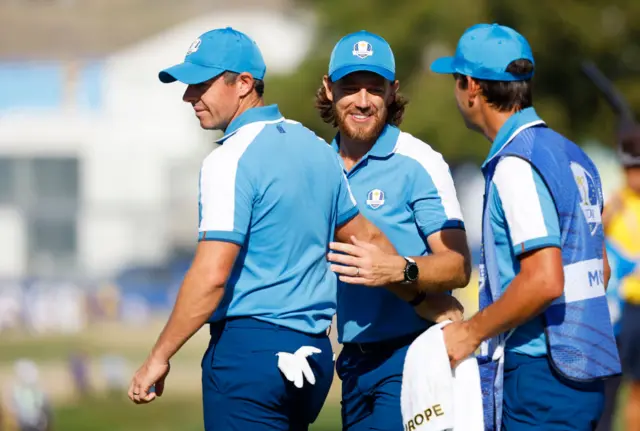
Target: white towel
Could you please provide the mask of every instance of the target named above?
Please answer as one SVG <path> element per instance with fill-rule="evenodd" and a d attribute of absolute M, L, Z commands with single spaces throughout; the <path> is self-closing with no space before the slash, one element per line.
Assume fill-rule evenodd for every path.
<path fill-rule="evenodd" d="M 478 364 L 475 357 L 469 357 L 459 363 L 453 371 L 454 403 L 454 430 L 475 431 L 484 431 L 483 399 L 482 398 L 481 383 Z"/>
<path fill-rule="evenodd" d="M 484 431 L 484 426 L 479 371 L 476 359 L 472 357 L 465 359 L 452 372 L 442 332 L 442 328 L 451 321 L 445 321 L 430 328 L 413 341 L 407 352 L 404 365 L 401 395 L 401 407 L 405 431 Z"/>

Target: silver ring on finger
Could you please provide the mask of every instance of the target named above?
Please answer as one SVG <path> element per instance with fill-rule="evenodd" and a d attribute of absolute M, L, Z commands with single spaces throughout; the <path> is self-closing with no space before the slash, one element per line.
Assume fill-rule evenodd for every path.
<path fill-rule="evenodd" d="M 358 267 L 356 267 L 356 272 L 355 276 L 358 277 L 360 273 L 360 268 Z"/>

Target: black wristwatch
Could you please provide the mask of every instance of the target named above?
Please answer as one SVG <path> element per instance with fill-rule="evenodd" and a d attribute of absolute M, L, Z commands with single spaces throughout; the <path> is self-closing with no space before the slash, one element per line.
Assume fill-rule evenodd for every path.
<path fill-rule="evenodd" d="M 408 284 L 409 283 L 413 283 L 417 281 L 419 276 L 419 271 L 418 266 L 415 261 L 411 258 L 405 256 L 404 258 L 406 262 L 404 273 L 404 280 L 402 283 Z"/>

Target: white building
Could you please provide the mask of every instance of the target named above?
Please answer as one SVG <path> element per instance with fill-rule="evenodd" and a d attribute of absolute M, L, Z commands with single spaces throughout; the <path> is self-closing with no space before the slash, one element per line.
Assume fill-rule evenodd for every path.
<path fill-rule="evenodd" d="M 215 132 L 201 131 L 190 106 L 181 102 L 183 84 L 162 85 L 156 77 L 162 68 L 182 61 L 186 50 L 197 36 L 212 28 L 231 26 L 252 36 L 261 48 L 270 74 L 291 72 L 301 62 L 313 38 L 313 19 L 308 15 L 253 7 L 248 11 L 219 12 L 173 28 L 97 62 L 66 62 L 38 64 L 0 64 L 0 77 L 8 75 L 13 78 L 12 88 L 0 86 L 0 96 L 8 94 L 13 98 L 0 100 L 0 277 L 20 277 L 28 275 L 51 275 L 108 276 L 129 264 L 162 264 L 174 249 L 194 247 L 197 234 L 197 187 L 200 162 L 214 147 Z"/>

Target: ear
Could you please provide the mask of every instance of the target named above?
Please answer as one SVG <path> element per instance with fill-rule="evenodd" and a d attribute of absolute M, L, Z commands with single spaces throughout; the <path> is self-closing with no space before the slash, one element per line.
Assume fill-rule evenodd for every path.
<path fill-rule="evenodd" d="M 323 85 L 325 89 L 326 94 L 329 101 L 332 102 L 334 101 L 334 97 L 333 93 L 332 88 L 333 83 L 332 83 L 327 75 L 323 75 Z"/>
<path fill-rule="evenodd" d="M 239 74 L 236 81 L 235 85 L 240 97 L 243 98 L 250 94 L 253 90 L 255 81 L 253 77 L 250 73 L 244 72 Z"/>
<path fill-rule="evenodd" d="M 469 101 L 472 104 L 474 100 L 481 95 L 481 88 L 477 81 L 468 76 L 466 76 L 467 81 L 467 85 Z"/>
<path fill-rule="evenodd" d="M 394 94 L 398 92 L 400 84 L 399 85 L 399 80 L 395 80 L 395 81 L 391 83 L 391 88 Z"/>

